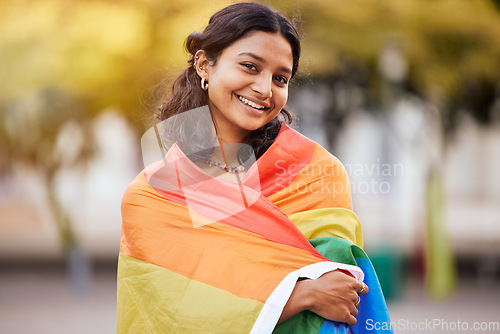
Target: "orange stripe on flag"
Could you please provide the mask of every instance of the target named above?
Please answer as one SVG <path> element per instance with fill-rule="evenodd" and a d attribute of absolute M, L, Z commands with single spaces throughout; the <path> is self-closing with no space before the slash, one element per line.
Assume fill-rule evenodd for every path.
<path fill-rule="evenodd" d="M 290 272 L 310 264 L 323 261 L 306 250 L 270 241 L 257 234 L 220 223 L 204 224 L 196 229 L 189 218 L 204 219 L 184 206 L 170 201 L 166 199 L 145 183 L 143 173 L 126 190 L 122 205 L 123 226 L 120 252 L 126 255 L 142 261 L 157 265 L 189 278 L 230 292 L 240 297 L 253 299 L 264 302 L 281 280 Z"/>

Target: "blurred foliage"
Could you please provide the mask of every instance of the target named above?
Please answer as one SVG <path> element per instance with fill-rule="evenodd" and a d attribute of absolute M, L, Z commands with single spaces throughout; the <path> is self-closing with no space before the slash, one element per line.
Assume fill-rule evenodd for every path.
<path fill-rule="evenodd" d="M 9 159 L 31 161 L 42 155 L 52 174 L 58 163 L 48 161 L 60 130 L 70 120 L 84 123 L 109 107 L 123 113 L 140 135 L 155 108 L 154 86 L 166 78 L 171 81 L 185 66 L 188 56 L 181 46 L 191 32 L 204 29 L 212 13 L 232 2 L 225 0 L 202 2 L 191 0 L 146 0 L 142 1 L 120 0 L 67 1 L 51 0 L 2 0 L 0 18 L 0 104 L 2 112 L 0 123 L 1 150 Z M 489 123 L 500 76 L 500 14 L 498 1 L 478 0 L 388 0 L 384 1 L 356 0 L 345 1 L 337 0 L 271 0 L 265 2 L 288 16 L 300 18 L 300 29 L 303 34 L 303 59 L 299 76 L 327 80 L 340 77 L 361 83 L 374 104 L 381 103 L 387 83 L 415 92 L 437 105 L 446 119 L 444 124 L 453 124 L 458 109 L 468 109 L 483 123 Z M 399 75 L 384 74 L 381 63 L 387 62 L 396 70 L 399 56 Z M 88 150 L 82 150 L 82 160 L 86 158 Z M 51 131 L 39 132 L 37 126 Z M 49 95 L 53 101 L 47 104 Z M 33 135 L 27 140 L 26 133 Z"/>
<path fill-rule="evenodd" d="M 48 202 L 60 235 L 63 249 L 69 257 L 78 246 L 71 221 L 55 191 L 57 173 L 64 167 L 83 166 L 94 153 L 92 121 L 96 115 L 110 108 L 122 112 L 140 134 L 144 131 L 143 118 L 152 118 L 151 110 L 146 92 L 160 80 L 165 65 L 170 72 L 187 60 L 181 46 L 185 37 L 195 29 L 203 29 L 213 11 L 228 4 L 221 1 L 208 2 L 147 0 L 143 1 L 112 1 L 2 0 L 0 9 L 0 158 L 0 175 L 9 175 L 19 164 L 37 171 L 45 183 Z"/>
<path fill-rule="evenodd" d="M 344 1 L 298 0 L 291 2 L 283 0 L 272 0 L 267 2 L 289 16 L 300 15 L 304 35 L 303 48 L 303 70 L 313 77 L 329 77 L 337 75 L 350 77 L 367 84 L 372 96 L 376 99 L 381 88 L 380 57 L 386 48 L 397 48 L 408 66 L 406 77 L 402 83 L 407 89 L 415 92 L 445 109 L 457 109 L 463 107 L 470 109 L 477 119 L 485 123 L 491 121 L 488 108 L 493 101 L 496 86 L 500 80 L 500 14 L 498 4 L 488 0 L 387 0 L 383 1 L 357 0 Z"/>
<path fill-rule="evenodd" d="M 212 13 L 230 3 L 226 1 L 201 2 L 192 0 L 99 1 L 15 0 L 3 0 L 0 20 L 0 101 L 6 103 L 49 88 L 77 97 L 83 102 L 88 113 L 92 115 L 107 107 L 114 107 L 122 111 L 142 132 L 141 111 L 149 108 L 147 93 L 167 72 L 170 77 L 186 64 L 187 56 L 182 47 L 184 39 L 193 31 L 203 29 Z M 486 0 L 393 0 L 381 1 L 359 0 L 344 1 L 338 0 L 272 0 L 266 2 L 289 17 L 300 16 L 303 35 L 303 75 L 326 77 L 339 74 L 352 75 L 344 65 L 352 62 L 362 70 L 358 71 L 373 91 L 378 88 L 380 78 L 378 69 L 381 52 L 390 45 L 397 46 L 410 67 L 405 82 L 407 87 L 431 99 L 465 104 L 475 99 L 481 99 L 476 104 L 484 103 L 484 90 L 491 90 L 485 95 L 490 96 L 500 76 L 500 14 L 494 2 Z"/>
<path fill-rule="evenodd" d="M 86 161 L 93 151 L 93 137 L 91 133 L 91 124 L 85 109 L 82 108 L 81 102 L 74 97 L 56 90 L 47 88 L 34 95 L 27 95 L 22 99 L 12 101 L 9 105 L 2 103 L 2 116 L 0 120 L 0 157 L 3 163 L 1 172 L 7 172 L 21 162 L 27 166 L 35 168 L 44 174 L 46 179 L 52 179 L 61 167 L 72 167 Z"/>
<path fill-rule="evenodd" d="M 145 127 L 137 122 L 140 118 L 142 94 L 159 81 L 165 67 L 170 70 L 180 68 L 187 58 L 182 48 L 185 37 L 193 31 L 203 29 L 212 13 L 216 10 L 227 5 L 227 1 L 214 1 L 210 2 L 145 0 L 140 2 L 134 1 L 68 1 L 46 0 L 33 1 L 3 0 L 0 13 L 0 78 L 0 102 L 5 105 L 47 89 L 55 90 L 68 95 L 77 97 L 91 117 L 107 107 L 116 108 L 124 113 L 141 132 Z"/>

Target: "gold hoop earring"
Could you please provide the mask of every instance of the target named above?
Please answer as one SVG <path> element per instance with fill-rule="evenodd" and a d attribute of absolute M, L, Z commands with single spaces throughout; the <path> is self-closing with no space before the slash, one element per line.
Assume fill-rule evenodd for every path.
<path fill-rule="evenodd" d="M 208 88 L 208 81 L 205 81 L 207 80 L 203 77 L 201 80 L 201 87 L 203 90 L 207 90 Z"/>

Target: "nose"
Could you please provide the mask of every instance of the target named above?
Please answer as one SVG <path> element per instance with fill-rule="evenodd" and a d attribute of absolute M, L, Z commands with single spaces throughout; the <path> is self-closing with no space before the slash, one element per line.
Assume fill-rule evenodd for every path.
<path fill-rule="evenodd" d="M 267 75 L 263 73 L 256 78 L 256 79 L 253 85 L 252 84 L 252 89 L 256 92 L 260 94 L 262 98 L 268 98 L 272 97 L 272 75 Z"/>

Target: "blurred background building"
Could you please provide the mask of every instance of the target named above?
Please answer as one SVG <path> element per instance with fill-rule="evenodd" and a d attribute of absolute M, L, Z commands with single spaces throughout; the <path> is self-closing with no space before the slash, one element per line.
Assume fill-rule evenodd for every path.
<path fill-rule="evenodd" d="M 298 76 L 291 86 L 288 107 L 296 114 L 296 128 L 340 157 L 350 176 L 354 208 L 363 223 L 365 246 L 377 269 L 398 333 L 467 333 L 452 327 L 457 321 L 495 323 L 483 333 L 500 333 L 500 247 L 500 34 L 500 2 L 489 0 L 403 0 L 377 1 L 361 0 L 297 0 L 264 2 L 296 20 L 303 37 L 303 55 Z M 212 13 L 232 2 L 98 0 L 81 2 L 1 0 L 0 7 L 0 272 L 0 333 L 106 333 L 115 332 L 115 277 L 121 225 L 120 204 L 124 189 L 142 168 L 140 138 L 152 123 L 159 90 L 154 87 L 163 80 L 169 83 L 186 65 L 187 56 L 183 51 L 183 41 L 190 32 L 203 29 Z M 410 328 L 416 324 L 437 319 L 448 323 L 448 328 L 435 327 L 433 331 Z"/>

